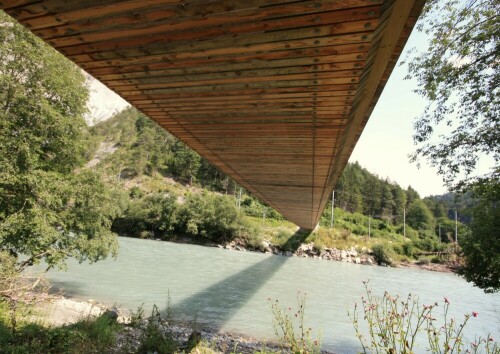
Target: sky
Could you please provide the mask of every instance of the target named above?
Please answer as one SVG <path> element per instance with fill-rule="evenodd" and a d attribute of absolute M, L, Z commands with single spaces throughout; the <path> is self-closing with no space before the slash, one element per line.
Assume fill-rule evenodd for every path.
<path fill-rule="evenodd" d="M 417 86 L 416 80 L 403 80 L 407 72 L 406 66 L 401 66 L 398 62 L 350 158 L 350 162 L 357 162 L 363 167 L 383 178 L 387 178 L 405 188 L 410 186 L 418 192 L 422 197 L 430 195 L 444 194 L 448 191 L 444 186 L 441 177 L 437 175 L 437 169 L 429 167 L 423 160 L 419 169 L 415 163 L 410 163 L 408 155 L 415 151 L 416 147 L 413 143 L 413 123 L 423 110 L 426 102 L 413 91 Z M 91 124 L 109 118 L 115 113 L 127 107 L 128 103 L 95 79 L 89 80 L 91 94 L 89 104 L 90 112 L 86 120 Z M 410 37 L 401 56 L 400 61 L 406 57 L 406 53 L 414 46 L 423 51 L 426 47 L 426 37 L 415 30 Z"/>
<path fill-rule="evenodd" d="M 414 30 L 407 43 L 402 54 L 387 83 L 350 158 L 350 162 L 358 162 L 363 167 L 383 178 L 387 178 L 405 188 L 410 186 L 418 192 L 422 197 L 430 195 L 445 194 L 447 190 L 443 183 L 442 177 L 437 175 L 437 168 L 430 167 L 425 160 L 420 161 L 420 168 L 414 163 L 409 163 L 409 156 L 417 149 L 413 141 L 413 125 L 416 119 L 423 111 L 427 102 L 420 96 L 414 92 L 418 85 L 416 80 L 404 80 L 407 73 L 407 65 L 401 65 L 401 61 L 405 59 L 409 50 L 415 47 L 419 50 L 426 50 L 427 38 L 422 34 Z"/>

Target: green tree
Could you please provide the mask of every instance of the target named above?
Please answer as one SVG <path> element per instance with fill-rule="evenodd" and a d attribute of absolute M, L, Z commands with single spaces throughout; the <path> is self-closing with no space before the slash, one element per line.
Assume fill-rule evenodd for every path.
<path fill-rule="evenodd" d="M 469 1 L 447 0 L 432 0 L 427 2 L 419 28 L 432 35 L 428 49 L 415 57 L 409 64 L 409 76 L 417 79 L 419 88 L 417 92 L 429 101 L 423 113 L 415 123 L 415 142 L 420 145 L 413 157 L 414 160 L 420 157 L 426 158 L 431 165 L 436 167 L 449 186 L 462 186 L 471 182 L 466 180 L 460 180 L 463 174 L 469 175 L 475 171 L 480 156 L 489 155 L 494 159 L 495 165 L 491 174 L 483 177 L 498 179 L 500 172 L 498 164 L 500 157 L 500 97 L 499 93 L 500 41 L 499 0 L 475 0 Z M 436 132 L 440 130 L 441 125 L 451 127 L 450 132 L 434 138 Z"/>
<path fill-rule="evenodd" d="M 192 184 L 193 180 L 196 175 L 201 164 L 201 159 L 199 155 L 188 147 L 182 142 L 177 140 L 174 144 L 173 149 L 174 155 L 171 164 L 172 169 L 176 175 Z"/>
<path fill-rule="evenodd" d="M 173 136 L 144 115 L 139 113 L 136 120 L 137 139 L 136 139 L 134 152 L 136 161 L 140 163 L 138 167 L 138 172 L 141 173 L 147 172 L 148 174 L 153 175 L 159 171 L 166 171 L 168 168 L 168 164 L 171 157 L 171 149 L 175 140 Z"/>
<path fill-rule="evenodd" d="M 386 222 L 391 224 L 394 223 L 394 215 L 393 213 L 396 205 L 393 196 L 391 185 L 389 181 L 385 181 L 382 188 L 381 216 Z"/>
<path fill-rule="evenodd" d="M 364 201 L 363 206 L 364 210 L 363 211 L 365 215 L 375 215 L 377 216 L 381 214 L 382 187 L 382 182 L 377 176 L 369 174 L 365 179 L 365 182 L 363 188 L 363 197 Z"/>
<path fill-rule="evenodd" d="M 463 247 L 468 269 L 474 273 L 465 273 L 466 278 L 487 291 L 498 290 L 498 274 L 488 271 L 494 267 L 498 267 L 497 258 L 491 256 L 491 251 L 500 252 L 489 244 L 497 242 L 498 236 L 489 232 L 495 228 L 495 205 L 499 204 L 500 176 L 500 74 L 500 41 L 499 0 L 432 0 L 427 2 L 419 28 L 432 36 L 426 51 L 417 54 L 409 63 L 409 77 L 415 77 L 419 85 L 417 92 L 429 101 L 421 117 L 416 120 L 414 140 L 419 146 L 411 160 L 423 158 L 436 167 L 448 186 L 463 192 L 477 191 L 485 186 L 490 196 L 479 193 L 479 200 L 485 200 L 487 207 L 484 213 L 479 212 L 477 206 L 472 209 L 473 222 L 472 233 L 464 241 Z M 491 171 L 481 175 L 477 169 L 478 161 L 487 156 L 493 161 Z M 444 132 L 439 135 L 436 139 L 436 132 Z M 496 196 L 496 200 L 490 200 L 491 196 Z M 480 254 L 489 255 L 481 259 Z M 478 271 L 482 266 L 486 272 Z M 496 275 L 496 280 L 489 276 Z"/>
<path fill-rule="evenodd" d="M 335 189 L 337 191 L 336 198 L 336 204 L 346 211 L 355 212 L 362 212 L 363 208 L 363 196 L 361 192 L 364 182 L 364 177 L 363 172 L 365 172 L 357 162 L 352 164 L 348 164 L 344 170 L 339 180 Z"/>
<path fill-rule="evenodd" d="M 111 221 L 117 211 L 112 202 L 111 192 L 96 174 L 81 168 L 85 162 L 87 146 L 87 127 L 83 118 L 85 112 L 88 93 L 84 77 L 79 69 L 0 11 L 0 242 L 0 251 L 11 255 L 16 259 L 18 272 L 43 259 L 49 267 L 63 266 L 67 257 L 74 257 L 80 260 L 98 261 L 117 249 L 116 236 L 110 231 Z M 25 258 L 20 261 L 21 253 Z"/>
<path fill-rule="evenodd" d="M 497 185 L 485 184 L 474 186 L 472 193 L 475 198 L 475 205 L 471 208 L 472 222 L 470 226 L 471 232 L 458 239 L 466 260 L 465 266 L 459 271 L 466 279 L 487 292 L 495 292 L 500 290 L 500 238 L 499 234 L 500 226 L 500 190 Z"/>
<path fill-rule="evenodd" d="M 402 224 L 404 220 L 404 210 L 406 206 L 406 195 L 402 189 L 397 185 L 393 185 L 392 188 L 392 192 L 393 196 L 394 204 L 393 214 L 395 218 L 394 223 L 397 224 Z"/>
<path fill-rule="evenodd" d="M 409 185 L 406 191 L 406 207 L 409 208 L 409 207 L 415 200 L 420 199 L 420 197 L 417 191 L 410 186 Z"/>
<path fill-rule="evenodd" d="M 410 204 L 407 215 L 407 222 L 409 226 L 416 230 L 434 230 L 435 220 L 431 212 L 426 205 L 421 199 L 417 199 L 411 204 Z"/>

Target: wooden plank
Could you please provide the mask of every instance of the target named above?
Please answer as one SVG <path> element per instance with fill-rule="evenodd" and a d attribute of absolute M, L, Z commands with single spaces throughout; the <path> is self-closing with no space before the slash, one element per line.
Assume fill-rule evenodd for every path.
<path fill-rule="evenodd" d="M 346 44 L 345 40 L 351 38 L 341 35 L 351 35 L 359 32 L 361 40 L 366 40 L 362 33 L 367 31 L 367 28 L 375 27 L 378 23 L 378 19 L 357 21 L 320 26 L 250 34 L 238 36 L 217 38 L 194 41 L 187 38 L 173 42 L 168 36 L 160 33 L 158 41 L 155 37 L 150 36 L 146 39 L 141 37 L 136 40 L 140 42 L 151 41 L 150 45 L 145 44 L 131 49 L 114 49 L 112 44 L 107 43 L 106 47 L 107 51 L 94 49 L 93 45 L 89 45 L 73 47 L 62 47 L 51 40 L 47 41 L 67 56 L 79 62 L 91 61 L 114 60 L 132 58 L 166 56 L 171 59 L 182 59 L 212 56 L 225 56 L 265 50 L 249 46 L 257 45 L 268 50 L 288 50 L 287 43 L 279 43 L 285 41 L 295 41 L 299 39 L 316 38 L 326 36 L 339 36 L 329 40 L 338 42 L 334 44 Z M 320 40 L 314 39 L 313 45 L 318 46 L 322 44 Z M 96 52 L 86 53 L 80 53 L 85 50 Z"/>
<path fill-rule="evenodd" d="M 371 6 L 365 8 L 342 10 L 306 15 L 256 21 L 251 20 L 247 22 L 235 21 L 234 17 L 218 18 L 211 18 L 193 22 L 177 22 L 178 18 L 170 11 L 171 15 L 176 22 L 167 21 L 151 22 L 140 22 L 137 29 L 130 25 L 96 32 L 81 33 L 78 28 L 67 28 L 63 26 L 53 27 L 34 31 L 37 35 L 46 40 L 52 45 L 58 48 L 74 46 L 79 49 L 78 54 L 97 52 L 108 50 L 119 51 L 124 51 L 129 48 L 134 48 L 139 44 L 146 50 L 151 51 L 150 45 L 163 46 L 184 41 L 214 40 L 229 37 L 257 34 L 272 33 L 273 31 L 300 28 L 313 24 L 315 26 L 330 25 L 335 26 L 340 33 L 348 33 L 353 32 L 352 28 L 358 28 L 361 21 L 364 25 L 359 31 L 366 30 L 366 21 L 375 19 L 379 16 L 380 6 Z M 110 49 L 110 40 L 113 44 Z"/>
<path fill-rule="evenodd" d="M 9 8 L 9 14 L 19 20 L 25 20 L 30 18 L 53 14 L 55 15 L 80 11 L 85 18 L 98 16 L 101 12 L 105 13 L 110 6 L 114 6 L 116 10 L 120 11 L 130 4 L 130 2 L 144 2 L 144 0 L 122 1 L 124 0 L 87 0 L 83 1 L 79 0 L 48 0 L 32 2 L 33 1 L 27 1 L 25 6 L 9 6 L 9 3 L 16 3 L 16 0 L 1 0 L 2 7 Z M 218 6 L 222 9 L 218 11 L 223 11 L 228 8 L 234 8 L 239 1 L 225 0 L 223 3 L 219 2 Z M 189 6 L 188 3 L 179 0 L 165 0 L 164 4 L 173 3 L 177 3 L 181 8 Z M 275 4 L 275 0 L 263 0 L 259 2 L 263 6 Z M 207 3 L 207 0 L 191 0 L 189 4 L 193 5 Z M 97 9 L 94 11 L 91 9 Z"/>
<path fill-rule="evenodd" d="M 327 6 L 318 1 L 295 2 L 286 4 L 287 0 L 275 0 L 276 6 L 258 8 L 259 0 L 239 0 L 238 4 L 241 8 L 238 12 L 219 8 L 222 12 L 208 13 L 207 6 L 221 6 L 216 3 L 206 3 L 200 4 L 198 9 L 191 8 L 190 14 L 185 13 L 188 7 L 180 7 L 173 4 L 166 4 L 170 6 L 146 6 L 141 12 L 139 7 L 132 12 L 123 10 L 114 16 L 96 16 L 89 18 L 82 17 L 86 12 L 81 10 L 73 16 L 80 16 L 81 20 L 77 21 L 66 18 L 65 14 L 60 14 L 54 19 L 48 23 L 43 23 L 43 16 L 23 22 L 42 38 L 48 39 L 62 37 L 77 36 L 81 39 L 73 44 L 103 40 L 101 34 L 106 32 L 110 33 L 108 39 L 118 39 L 124 37 L 119 31 L 128 32 L 135 29 L 154 28 L 165 25 L 160 31 L 164 28 L 170 32 L 198 29 L 202 28 L 206 30 L 210 27 L 217 27 L 221 28 L 232 27 L 237 23 L 241 26 L 246 24 L 253 23 L 246 31 L 243 26 L 237 33 L 242 33 L 258 29 L 267 30 L 273 29 L 271 24 L 265 26 L 261 25 L 270 20 L 278 21 L 290 17 L 296 17 L 297 13 L 322 16 L 334 11 L 338 13 L 334 21 L 337 22 L 365 18 L 376 17 L 376 13 L 365 14 L 373 10 L 379 12 L 380 4 L 375 5 L 370 1 L 363 1 L 363 7 Z M 317 24 L 322 20 L 315 17 Z M 122 9 L 113 5 L 113 9 Z M 282 27 L 287 27 L 283 22 Z M 95 9 L 90 13 L 96 13 Z M 198 14 L 192 15 L 193 11 Z"/>
<path fill-rule="evenodd" d="M 156 83 L 154 84 L 184 82 L 192 82 L 201 81 L 208 85 L 211 80 L 230 80 L 230 82 L 236 82 L 239 80 L 267 80 L 271 79 L 280 80 L 285 80 L 309 78 L 315 75 L 324 78 L 335 78 L 358 77 L 361 75 L 361 70 L 319 71 L 319 67 L 311 66 L 307 68 L 301 67 L 297 68 L 293 67 L 289 67 L 272 69 L 260 69 L 239 71 L 235 72 L 231 71 L 189 75 L 185 74 L 168 76 L 159 75 L 154 77 L 130 78 L 126 78 L 113 80 L 107 80 L 107 84 L 112 85 L 145 84 Z"/>

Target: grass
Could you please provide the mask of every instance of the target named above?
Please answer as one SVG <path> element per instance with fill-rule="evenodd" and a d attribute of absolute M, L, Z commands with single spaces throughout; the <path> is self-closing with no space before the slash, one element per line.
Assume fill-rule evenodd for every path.
<path fill-rule="evenodd" d="M 73 324 L 57 327 L 44 325 L 42 322 L 30 322 L 24 312 L 17 314 L 17 319 L 16 327 L 12 328 L 10 324 L 7 304 L 4 302 L 0 302 L 0 346 L 2 353 L 76 353 L 99 353 L 106 352 L 106 348 L 113 344 L 115 339 L 116 334 L 120 328 L 116 321 L 105 314 L 98 317 L 86 317 Z"/>

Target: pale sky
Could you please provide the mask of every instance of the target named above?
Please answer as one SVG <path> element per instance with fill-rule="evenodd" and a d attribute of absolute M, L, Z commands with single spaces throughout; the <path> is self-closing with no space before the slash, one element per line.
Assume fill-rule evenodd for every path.
<path fill-rule="evenodd" d="M 351 156 L 350 162 L 358 161 L 360 165 L 383 178 L 388 178 L 404 188 L 410 186 L 419 192 L 421 197 L 446 193 L 447 189 L 443 185 L 442 178 L 437 175 L 437 169 L 429 167 L 424 159 L 421 163 L 420 170 L 415 163 L 410 163 L 408 156 L 417 149 L 412 140 L 414 120 L 424 111 L 426 101 L 421 97 L 412 91 L 417 88 L 417 80 L 403 80 L 407 73 L 407 67 L 399 65 L 401 61 L 406 58 L 406 54 L 411 48 L 416 47 L 420 50 L 426 49 L 426 37 L 415 30 L 410 37 L 397 65 L 394 70 Z"/>
<path fill-rule="evenodd" d="M 414 119 L 423 111 L 426 102 L 412 91 L 416 88 L 416 81 L 404 80 L 406 73 L 406 68 L 397 64 L 356 146 L 350 159 L 351 163 L 357 161 L 364 167 L 383 178 L 388 178 L 406 189 L 410 185 L 423 197 L 429 195 L 446 193 L 441 177 L 437 176 L 436 169 L 429 168 L 423 160 L 420 170 L 415 164 L 410 164 L 408 156 L 416 149 L 412 139 Z M 91 95 L 89 106 L 91 112 L 87 119 L 90 124 L 105 119 L 128 106 L 128 103 L 96 80 L 90 80 Z M 414 31 L 408 42 L 400 59 L 405 58 L 405 53 L 412 47 L 425 48 L 425 37 L 421 34 Z"/>

